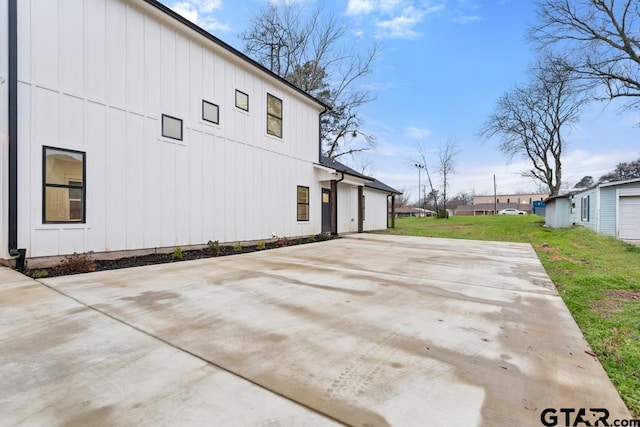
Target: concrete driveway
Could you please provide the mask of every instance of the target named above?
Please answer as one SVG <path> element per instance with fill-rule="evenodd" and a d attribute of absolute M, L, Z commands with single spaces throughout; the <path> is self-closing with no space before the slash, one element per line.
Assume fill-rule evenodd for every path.
<path fill-rule="evenodd" d="M 3 315 L 0 327 L 0 410 L 5 424 L 84 425 L 330 425 L 336 423 L 367 426 L 482 425 L 539 425 L 544 408 L 607 408 L 611 420 L 631 417 L 597 360 L 586 353 L 588 346 L 530 245 L 378 235 L 354 235 L 338 240 L 242 255 L 41 280 L 45 286 L 5 269 L 0 276 L 0 306 Z"/>

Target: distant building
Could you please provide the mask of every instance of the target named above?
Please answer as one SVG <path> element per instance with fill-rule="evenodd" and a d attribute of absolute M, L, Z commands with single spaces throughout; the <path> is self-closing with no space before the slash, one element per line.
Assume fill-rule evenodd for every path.
<path fill-rule="evenodd" d="M 543 201 L 550 196 L 546 193 L 530 193 L 528 194 L 511 194 L 485 195 L 473 196 L 473 205 L 460 205 L 454 210 L 454 215 L 469 215 L 473 216 L 484 215 L 494 215 L 498 211 L 509 208 L 513 208 L 531 213 L 533 213 L 533 203 Z"/>

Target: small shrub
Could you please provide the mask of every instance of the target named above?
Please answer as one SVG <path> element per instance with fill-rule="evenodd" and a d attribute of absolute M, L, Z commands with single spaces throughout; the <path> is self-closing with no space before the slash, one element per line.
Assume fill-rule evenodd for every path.
<path fill-rule="evenodd" d="M 180 247 L 176 247 L 171 255 L 172 260 L 175 261 L 179 261 L 183 259 L 183 252 L 181 248 Z"/>
<path fill-rule="evenodd" d="M 210 252 L 212 256 L 217 257 L 221 255 L 222 251 L 221 247 L 218 240 L 214 241 L 209 241 L 208 243 L 208 247 Z"/>
<path fill-rule="evenodd" d="M 233 247 L 234 252 L 237 254 L 242 252 L 243 250 L 243 248 L 240 242 L 237 242 Z"/>
<path fill-rule="evenodd" d="M 257 242 L 256 249 L 260 251 L 261 250 L 265 250 L 266 248 L 266 243 L 263 241 Z"/>
<path fill-rule="evenodd" d="M 39 279 L 48 277 L 49 275 L 48 271 L 42 269 L 38 269 L 31 272 L 31 277 L 35 279 Z"/>
<path fill-rule="evenodd" d="M 311 243 L 316 241 L 316 236 L 310 236 L 309 238 L 308 236 L 308 241 L 311 242 Z"/>
<path fill-rule="evenodd" d="M 302 238 L 297 238 L 295 241 L 295 245 L 300 245 L 304 243 L 304 239 Z"/>
<path fill-rule="evenodd" d="M 52 267 L 52 269 L 61 275 L 67 275 L 92 272 L 95 271 L 95 261 L 90 253 L 79 254 L 74 252 L 72 255 L 65 256 L 61 261 Z"/>
<path fill-rule="evenodd" d="M 315 241 L 323 241 L 330 240 L 332 237 L 330 233 L 318 233 L 314 238 Z"/>
<path fill-rule="evenodd" d="M 275 241 L 277 247 L 285 247 L 290 245 L 290 242 L 288 238 L 284 237 L 282 237 Z"/>

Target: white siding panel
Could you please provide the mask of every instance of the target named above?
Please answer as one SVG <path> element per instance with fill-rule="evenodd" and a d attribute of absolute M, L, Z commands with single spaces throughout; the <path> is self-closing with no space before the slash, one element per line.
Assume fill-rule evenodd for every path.
<path fill-rule="evenodd" d="M 123 3 L 116 1 L 107 1 L 107 22 L 106 26 L 107 34 L 107 79 L 108 100 L 111 106 L 116 106 L 125 109 L 127 96 L 126 93 L 127 88 L 126 83 L 126 54 L 127 50 L 126 39 L 126 7 Z"/>
<path fill-rule="evenodd" d="M 38 30 L 33 32 L 31 57 L 33 64 L 33 79 L 38 83 L 56 87 L 59 83 L 59 62 L 60 58 L 59 51 L 59 2 L 55 0 L 37 2 L 37 6 L 32 7 L 31 12 L 31 27 Z"/>
<path fill-rule="evenodd" d="M 190 51 L 189 84 L 189 121 L 192 123 L 197 123 L 202 122 L 202 99 L 207 99 L 203 96 L 202 83 L 203 64 L 202 51 L 202 47 L 192 41 L 189 46 Z M 207 100 L 211 102 L 208 98 Z"/>
<path fill-rule="evenodd" d="M 86 110 L 85 116 L 84 137 L 86 148 L 86 190 L 87 198 L 86 217 L 88 229 L 85 240 L 87 251 L 105 251 L 107 211 L 107 164 L 104 160 L 106 156 L 106 105 L 90 102 L 86 102 L 85 106 Z"/>
<path fill-rule="evenodd" d="M 175 226 L 176 234 L 175 245 L 185 245 L 190 243 L 189 238 L 189 211 L 193 208 L 188 204 L 189 200 L 188 187 L 192 185 L 200 187 L 200 183 L 189 183 L 188 156 L 188 152 L 186 147 L 177 144 L 175 152 L 175 163 L 176 167 L 175 186 L 175 201 L 173 206 L 175 209 Z"/>
<path fill-rule="evenodd" d="M 140 113 L 144 111 L 145 66 L 144 62 L 145 54 L 144 19 L 143 15 L 133 8 L 127 8 L 127 14 L 126 37 L 126 96 L 128 109 Z"/>
<path fill-rule="evenodd" d="M 126 139 L 127 119 L 125 111 L 113 108 L 108 109 L 106 152 L 107 176 L 106 194 L 107 202 L 107 228 L 106 238 L 108 250 L 113 251 L 126 249 L 126 232 L 127 210 L 126 202 L 127 182 Z"/>
<path fill-rule="evenodd" d="M 175 114 L 176 106 L 176 32 L 162 25 L 161 30 L 161 43 L 160 47 L 161 69 L 160 89 L 161 95 L 161 108 L 163 112 Z"/>
<path fill-rule="evenodd" d="M 59 244 L 59 238 L 60 230 L 56 229 L 36 229 L 34 233 L 34 238 L 32 254 L 31 256 L 48 256 L 62 254 Z"/>
<path fill-rule="evenodd" d="M 161 246 L 162 212 L 162 188 L 160 184 L 162 177 L 161 150 L 163 143 L 159 142 L 157 137 L 159 125 L 159 121 L 154 119 L 146 119 L 145 126 L 144 151 L 144 172 L 143 183 L 145 190 L 143 195 L 144 199 L 144 246 L 148 248 L 154 248 Z"/>
<path fill-rule="evenodd" d="M 42 214 L 41 191 L 42 180 L 41 165 L 41 147 L 27 144 L 18 144 L 18 169 L 20 173 L 18 181 L 18 244 L 20 248 L 27 246 L 32 247 L 33 240 L 32 228 L 37 224 L 41 223 Z M 18 83 L 18 112 L 19 116 L 18 125 L 18 135 L 26 141 L 30 140 L 32 135 L 32 88 L 26 84 Z M 7 152 L 7 145 L 3 144 L 3 154 Z M 35 253 L 28 253 L 27 256 L 35 256 Z M 7 213 L 7 209 L 2 209 Z M 7 158 L 3 157 L 3 161 Z"/>
<path fill-rule="evenodd" d="M 190 148 L 188 152 L 188 178 L 185 179 L 186 188 L 183 190 L 189 195 L 186 204 L 189 211 L 180 216 L 187 218 L 189 224 L 188 233 L 188 242 L 195 244 L 208 241 L 203 235 L 202 228 L 203 206 L 203 190 L 208 187 L 209 183 L 202 173 L 202 143 L 203 133 L 191 130 L 189 140 Z"/>
<path fill-rule="evenodd" d="M 145 112 L 149 115 L 159 117 L 161 112 L 162 99 L 161 94 L 161 72 L 162 68 L 161 53 L 161 28 L 160 24 L 148 18 L 145 18 L 145 50 L 144 54 L 145 60 L 144 82 L 145 92 Z"/>
<path fill-rule="evenodd" d="M 60 229 L 60 239 L 61 243 L 60 248 L 60 252 L 63 254 L 83 253 L 86 252 L 84 241 L 84 237 L 85 231 L 83 228 L 69 228 L 65 229 Z"/>
<path fill-rule="evenodd" d="M 58 93 L 44 88 L 36 87 L 34 92 L 34 101 L 33 110 L 34 116 L 31 123 L 33 127 L 37 143 L 45 145 L 58 145 L 59 141 L 59 128 L 60 124 L 59 103 L 59 98 Z"/>
<path fill-rule="evenodd" d="M 60 53 L 61 81 L 62 88 L 67 91 L 80 95 L 83 91 L 83 84 L 84 76 L 83 69 L 84 61 L 83 57 L 84 51 L 83 45 L 84 37 L 84 0 L 62 0 L 62 6 L 60 34 Z"/>
<path fill-rule="evenodd" d="M 220 193 L 215 190 L 219 187 L 222 188 L 222 184 L 217 181 L 223 179 L 224 171 L 222 169 L 222 162 L 216 162 L 216 145 L 220 144 L 213 135 L 207 134 L 203 134 L 199 160 L 202 176 L 202 199 L 200 216 L 202 217 L 202 228 L 203 242 L 219 240 L 221 237 L 216 234 L 216 224 L 223 224 L 222 202 L 218 196 Z M 198 197 L 195 193 L 193 197 Z"/>
<path fill-rule="evenodd" d="M 382 230 L 387 228 L 387 208 L 388 210 L 387 194 L 376 190 L 366 188 L 364 189 L 365 201 L 365 220 L 363 225 L 365 231 Z"/>
<path fill-rule="evenodd" d="M 161 203 L 159 209 L 161 217 L 160 246 L 174 246 L 176 243 L 176 185 L 176 146 L 174 143 L 160 142 L 161 150 L 160 175 Z"/>
<path fill-rule="evenodd" d="M 80 98 L 68 95 L 62 95 L 62 105 L 60 121 L 61 132 L 60 133 L 60 142 L 63 147 L 73 148 L 80 150 L 84 150 L 84 136 L 83 132 L 84 118 L 84 101 Z"/>
<path fill-rule="evenodd" d="M 175 81 L 174 81 L 176 97 L 176 113 L 182 118 L 189 120 L 189 103 L 190 93 L 189 84 L 190 50 L 189 41 L 180 34 L 176 34 L 176 53 L 175 51 L 176 70 Z"/>
<path fill-rule="evenodd" d="M 17 1 L 18 15 L 17 25 L 19 29 L 24 29 L 20 32 L 17 43 L 18 54 L 18 70 L 19 80 L 24 81 L 32 81 L 32 72 L 31 67 L 33 54 L 32 49 L 31 17 L 31 2 L 27 1 Z M 8 42 L 8 31 L 2 31 L 5 42 Z M 7 10 L 7 1 L 4 2 L 5 7 L 2 13 L 6 16 Z M 4 60 L 8 62 L 8 56 L 4 54 Z M 3 28 L 8 28 L 8 26 Z"/>
<path fill-rule="evenodd" d="M 84 79 L 85 85 L 85 95 L 91 99 L 104 102 L 106 99 L 106 82 L 107 78 L 106 53 L 106 23 L 105 19 L 106 11 L 106 7 L 105 0 L 87 0 L 84 16 L 84 71 L 88 77 Z"/>
<path fill-rule="evenodd" d="M 129 114 L 127 118 L 126 151 L 126 183 L 123 189 L 126 193 L 126 245 L 127 249 L 135 249 L 143 247 L 144 243 L 144 132 L 144 117 L 134 114 Z"/>

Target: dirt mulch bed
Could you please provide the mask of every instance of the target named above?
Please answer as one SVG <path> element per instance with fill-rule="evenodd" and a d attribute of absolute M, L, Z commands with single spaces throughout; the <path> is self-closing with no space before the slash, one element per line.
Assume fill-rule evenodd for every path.
<path fill-rule="evenodd" d="M 91 272 L 126 268 L 207 258 L 233 255 L 309 243 L 333 239 L 338 237 L 325 234 L 295 239 L 282 238 L 274 241 L 263 242 L 259 245 L 248 245 L 244 246 L 234 245 L 221 245 L 195 250 L 183 250 L 179 256 L 175 253 L 161 253 L 128 257 L 112 260 L 94 259 L 91 254 L 76 254 L 65 257 L 61 262 L 50 268 L 42 268 L 24 271 L 26 275 L 36 279 L 40 278 L 61 276 Z"/>

